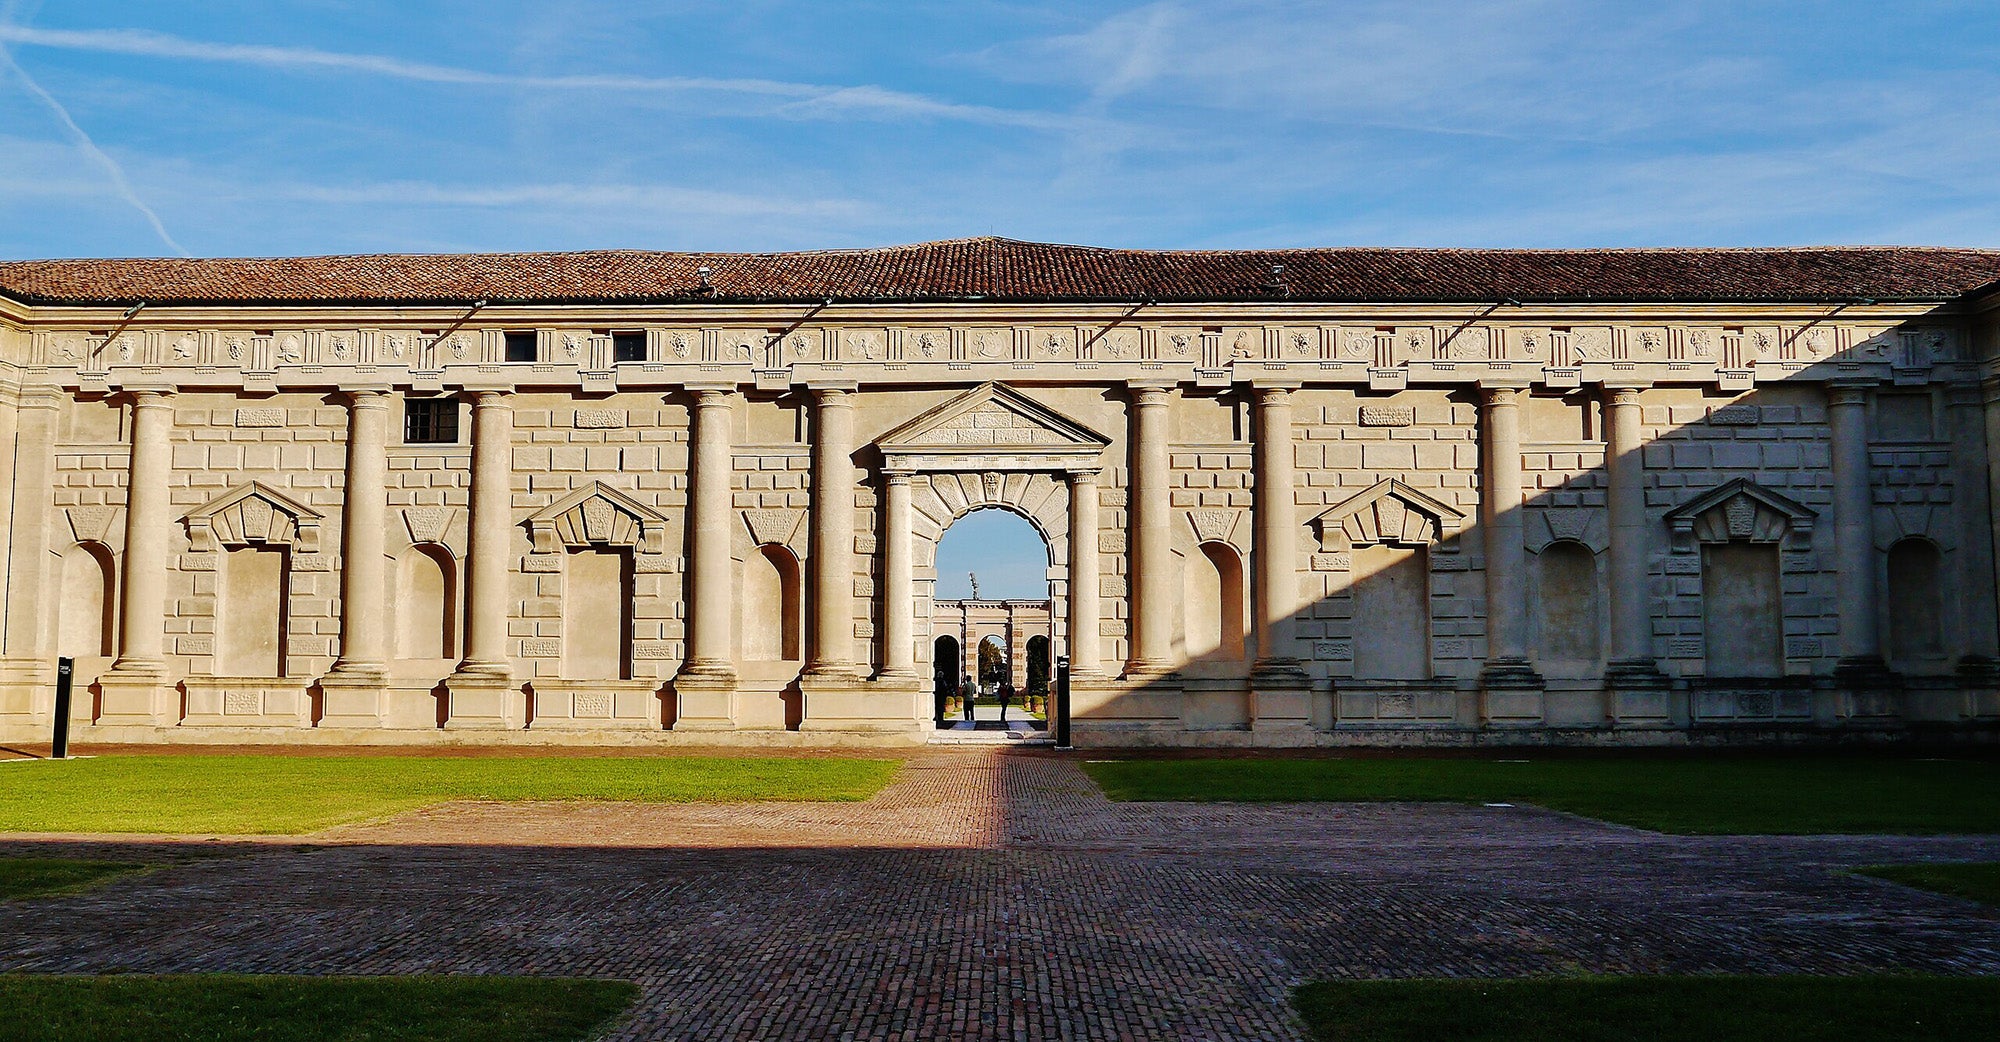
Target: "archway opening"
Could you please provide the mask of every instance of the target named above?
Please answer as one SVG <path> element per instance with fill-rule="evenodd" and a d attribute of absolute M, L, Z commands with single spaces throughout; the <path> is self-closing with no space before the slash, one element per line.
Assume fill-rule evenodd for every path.
<path fill-rule="evenodd" d="M 937 544 L 931 618 L 934 693 L 955 676 L 957 702 L 939 707 L 940 725 L 961 729 L 1038 730 L 1046 727 L 1046 698 L 1029 692 L 1031 673 L 1048 684 L 1050 653 L 1056 638 L 1056 612 L 1050 574 L 1052 553 L 1042 533 L 1025 518 L 1003 507 L 971 511 L 950 525 Z M 1043 664 L 1036 667 L 1029 641 L 1038 640 Z"/>

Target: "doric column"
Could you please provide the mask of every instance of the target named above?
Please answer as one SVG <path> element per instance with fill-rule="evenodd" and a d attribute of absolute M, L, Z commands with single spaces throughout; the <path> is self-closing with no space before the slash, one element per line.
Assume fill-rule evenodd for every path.
<path fill-rule="evenodd" d="M 1069 653 L 1072 677 L 1092 677 L 1101 674 L 1099 495 L 1098 471 L 1082 470 L 1069 472 L 1070 539 L 1068 576 L 1069 614 Z"/>
<path fill-rule="evenodd" d="M 1613 671 L 1642 674 L 1657 673 L 1651 638 L 1651 607 L 1647 574 L 1649 548 L 1639 389 L 1632 387 L 1606 387 L 1603 406 L 1606 439 L 1607 499 L 1609 522 L 1608 570 L 1611 599 L 1611 664 Z"/>
<path fill-rule="evenodd" d="M 1253 591 L 1257 651 L 1254 670 L 1261 675 L 1304 673 L 1291 643 L 1292 617 L 1298 606 L 1298 521 L 1295 500 L 1292 393 L 1288 388 L 1262 387 L 1256 390 L 1253 500 L 1255 565 Z"/>
<path fill-rule="evenodd" d="M 1828 413 L 1831 432 L 1832 464 L 1834 486 L 1833 511 L 1838 576 L 1841 668 L 1873 670 L 1881 668 L 1875 553 L 1873 534 L 1872 470 L 1868 447 L 1867 385 L 1835 383 L 1828 386 Z"/>
<path fill-rule="evenodd" d="M 912 530 L 911 472 L 906 471 L 884 471 L 883 562 L 881 676 L 902 678 L 914 676 L 914 576 Z"/>
<path fill-rule="evenodd" d="M 167 671 L 163 653 L 169 540 L 171 524 L 169 489 L 173 403 L 171 392 L 139 391 L 133 394 L 131 444 L 127 493 L 123 590 L 118 656 L 106 678 L 142 684 L 157 683 Z"/>
<path fill-rule="evenodd" d="M 1948 399 L 1959 543 L 1964 549 L 1962 574 L 1957 586 L 1960 591 L 1961 664 L 1991 671 L 2000 657 L 2000 616 L 1996 615 L 1995 563 L 1989 482 L 1992 469 L 1988 439 L 1993 436 L 1987 414 L 1989 393 L 1979 387 L 1952 387 Z"/>
<path fill-rule="evenodd" d="M 506 651 L 510 596 L 509 560 L 513 544 L 511 443 L 512 407 L 508 394 L 495 391 L 472 392 L 473 416 L 465 656 L 457 672 L 457 677 L 511 679 L 511 664 Z"/>
<path fill-rule="evenodd" d="M 854 410 L 850 387 L 820 387 L 812 390 L 816 402 L 811 499 L 812 648 L 805 674 L 820 677 L 845 677 L 854 675 L 853 629 L 855 470 L 851 458 L 854 451 Z"/>
<path fill-rule="evenodd" d="M 348 393 L 349 418 L 342 520 L 341 652 L 331 672 L 363 678 L 385 677 L 389 660 L 383 609 L 386 602 L 385 536 L 387 520 L 387 450 L 390 422 L 389 396 L 380 390 L 356 390 Z"/>
<path fill-rule="evenodd" d="M 733 390 L 707 388 L 694 390 L 689 488 L 687 650 L 677 682 L 693 678 L 733 679 L 731 529 L 733 457 L 731 426 L 736 395 Z"/>
<path fill-rule="evenodd" d="M 1172 671 L 1171 645 L 1178 594 L 1172 562 L 1169 499 L 1169 409 L 1172 388 L 1163 385 L 1136 385 L 1132 387 L 1131 470 L 1128 485 L 1128 511 L 1131 533 L 1130 556 L 1130 654 L 1126 670 L 1131 676 L 1158 676 Z"/>
<path fill-rule="evenodd" d="M 1482 390 L 1481 419 L 1484 482 L 1481 492 L 1481 521 L 1484 555 L 1488 649 L 1482 676 L 1490 682 L 1497 679 L 1524 680 L 1532 677 L 1528 654 L 1523 536 L 1523 472 L 1520 407 L 1523 390 L 1516 387 L 1487 387 Z"/>

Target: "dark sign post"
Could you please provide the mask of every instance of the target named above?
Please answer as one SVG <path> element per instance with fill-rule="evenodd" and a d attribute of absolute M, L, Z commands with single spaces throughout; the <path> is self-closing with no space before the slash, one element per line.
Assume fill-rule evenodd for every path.
<path fill-rule="evenodd" d="M 59 657 L 58 662 L 54 712 L 52 747 L 52 758 L 63 759 L 67 757 L 68 737 L 72 701 L 73 659 L 69 657 Z"/>
<path fill-rule="evenodd" d="M 1056 747 L 1060 749 L 1071 748 L 1070 735 L 1070 661 L 1067 655 L 1057 657 L 1054 715 L 1054 737 Z"/>

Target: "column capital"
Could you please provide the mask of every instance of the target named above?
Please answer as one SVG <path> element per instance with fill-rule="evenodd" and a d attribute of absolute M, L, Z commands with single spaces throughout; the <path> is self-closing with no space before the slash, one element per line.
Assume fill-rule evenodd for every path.
<path fill-rule="evenodd" d="M 686 385 L 685 389 L 693 398 L 697 408 L 724 406 L 730 404 L 738 392 L 734 384 L 726 385 Z"/>
<path fill-rule="evenodd" d="M 1292 392 L 1298 387 L 1287 385 L 1272 385 L 1258 384 L 1252 386 L 1252 391 L 1259 406 L 1280 406 L 1290 404 Z"/>
<path fill-rule="evenodd" d="M 135 408 L 161 407 L 170 405 L 176 393 L 174 390 L 161 388 L 147 388 L 143 389 L 128 389 L 122 393 L 130 398 Z"/>
<path fill-rule="evenodd" d="M 492 408 L 511 404 L 508 400 L 513 393 L 509 390 L 487 388 L 473 389 L 467 388 L 458 393 L 469 401 L 477 408 Z"/>
<path fill-rule="evenodd" d="M 816 382 L 807 384 L 806 388 L 812 395 L 816 403 L 822 406 L 852 406 L 850 396 L 858 391 L 858 384 L 850 381 L 826 383 Z"/>
<path fill-rule="evenodd" d="M 1086 468 L 1072 468 L 1064 471 L 1064 476 L 1071 484 L 1082 485 L 1095 484 L 1101 476 L 1101 467 L 1088 467 Z"/>
<path fill-rule="evenodd" d="M 907 468 L 885 468 L 881 472 L 886 482 L 891 485 L 899 485 L 906 486 L 910 483 L 915 471 Z"/>
<path fill-rule="evenodd" d="M 1875 385 L 1874 381 L 1834 381 L 1827 384 L 1827 397 L 1829 407 L 1849 406 L 1861 406 L 1866 404 L 1869 389 Z"/>
<path fill-rule="evenodd" d="M 348 387 L 339 392 L 340 396 L 351 409 L 386 409 L 391 391 L 386 387 Z"/>
<path fill-rule="evenodd" d="M 1128 385 L 1134 404 L 1142 407 L 1153 406 L 1164 406 L 1169 402 L 1171 392 L 1176 385 L 1166 382 L 1133 382 Z"/>
<path fill-rule="evenodd" d="M 1521 400 L 1528 388 L 1518 385 L 1486 385 L 1482 384 L 1480 388 L 1482 407 L 1517 408 Z"/>
<path fill-rule="evenodd" d="M 1639 393 L 1644 387 L 1624 384 L 1616 385 L 1607 383 L 1603 385 L 1602 390 L 1604 405 L 1635 406 L 1639 403 Z"/>

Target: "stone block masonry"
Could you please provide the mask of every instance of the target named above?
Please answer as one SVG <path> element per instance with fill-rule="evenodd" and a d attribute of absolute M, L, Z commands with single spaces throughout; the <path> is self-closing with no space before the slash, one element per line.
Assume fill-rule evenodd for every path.
<path fill-rule="evenodd" d="M 1755 291 L 1674 282 L 1641 250 L 1626 275 L 1655 288 L 1611 302 L 1588 291 L 1500 292 L 1523 303 L 1498 310 L 1376 282 L 1380 299 L 1302 288 L 1240 300 L 1224 280 L 1138 308 L 1090 299 L 845 297 L 805 322 L 784 292 L 613 305 L 584 287 L 485 309 L 314 296 L 256 300 L 155 301 L 126 323 L 83 273 L 0 262 L 0 435 L 7 450 L 0 740 L 29 740 L 47 731 L 54 658 L 77 659 L 79 738 L 102 741 L 901 744 L 925 740 L 937 664 L 936 545 L 956 520 L 979 508 L 1017 512 L 1048 541 L 1047 598 L 1033 630 L 1075 665 L 1074 733 L 1079 744 L 1660 743 L 2000 735 L 2000 644 L 1995 622 L 1995 299 L 1970 290 L 2000 256 L 1923 253 L 1893 269 L 1832 251 L 1861 278 L 1937 268 L 1920 287 L 1826 314 L 1825 289 L 1749 250 Z M 1525 286 L 1546 262 L 1502 252 L 1467 256 Z M 611 332 L 645 332 L 645 359 L 610 361 Z M 535 331 L 535 361 L 505 361 L 504 332 Z"/>

